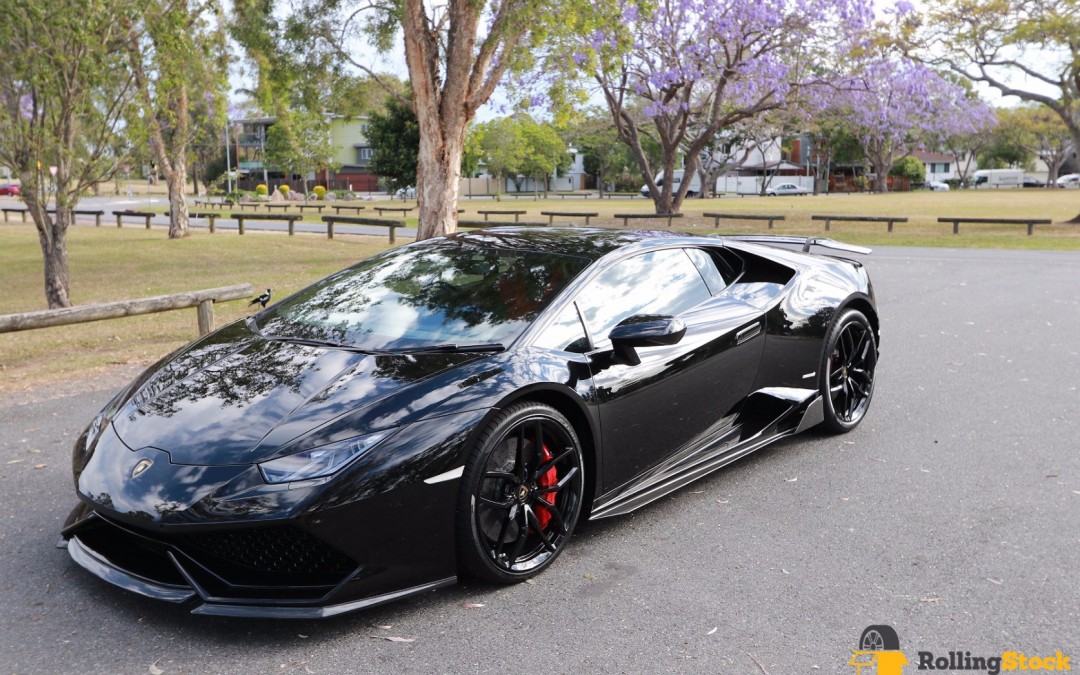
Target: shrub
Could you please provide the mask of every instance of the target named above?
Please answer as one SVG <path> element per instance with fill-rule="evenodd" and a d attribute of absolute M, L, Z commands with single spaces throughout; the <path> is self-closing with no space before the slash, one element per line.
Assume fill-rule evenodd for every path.
<path fill-rule="evenodd" d="M 268 187 L 264 184 L 258 184 L 256 187 L 256 195 L 260 196 L 264 196 L 268 195 Z"/>
<path fill-rule="evenodd" d="M 312 189 L 316 196 L 316 199 L 322 200 L 325 196 L 327 191 L 325 187 L 321 185 L 317 185 Z"/>
<path fill-rule="evenodd" d="M 278 189 L 284 197 L 288 197 L 290 189 L 290 185 L 284 184 L 280 186 L 279 185 Z"/>

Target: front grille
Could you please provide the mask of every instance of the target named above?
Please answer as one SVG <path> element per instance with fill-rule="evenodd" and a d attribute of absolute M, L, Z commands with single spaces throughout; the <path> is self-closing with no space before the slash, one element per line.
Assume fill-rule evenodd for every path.
<path fill-rule="evenodd" d="M 201 553 L 234 567 L 275 575 L 297 575 L 342 576 L 353 571 L 358 565 L 342 552 L 296 526 L 287 525 L 243 530 L 185 534 L 172 537 L 173 542 L 197 559 L 202 558 Z"/>

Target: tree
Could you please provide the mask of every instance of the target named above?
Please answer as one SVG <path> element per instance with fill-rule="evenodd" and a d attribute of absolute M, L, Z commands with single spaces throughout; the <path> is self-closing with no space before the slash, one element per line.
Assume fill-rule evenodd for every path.
<path fill-rule="evenodd" d="M 371 114 L 369 122 L 367 136 L 372 148 L 370 170 L 384 179 L 392 192 L 404 188 L 416 185 L 419 147 L 419 130 L 416 118 L 411 107 L 395 98 L 388 98 L 386 102 L 385 112 L 376 112 Z"/>
<path fill-rule="evenodd" d="M 701 153 L 721 130 L 748 118 L 809 98 L 821 79 L 819 70 L 835 56 L 845 52 L 847 31 L 856 31 L 869 21 L 869 4 L 860 0 L 832 0 L 810 3 L 782 0 L 669 0 L 662 2 L 623 0 L 615 3 L 599 3 L 573 29 L 583 38 L 563 51 L 597 84 L 621 139 L 631 148 L 658 212 L 678 211 L 692 181 L 683 181 L 675 193 L 669 180 L 659 189 L 653 180 L 657 168 L 672 176 L 678 155 L 685 154 L 687 173 L 697 172 Z M 651 135 L 663 149 L 662 167 L 654 167 L 644 154 L 644 138 Z"/>
<path fill-rule="evenodd" d="M 929 62 L 940 63 L 973 81 L 985 83 L 1005 95 L 1045 106 L 1057 114 L 1070 133 L 1074 147 L 1080 147 L 1080 15 L 1075 0 L 1021 0 L 1017 1 L 941 0 L 932 5 L 918 30 L 912 30 L 913 41 L 920 56 Z"/>
<path fill-rule="evenodd" d="M 519 120 L 525 147 L 524 157 L 520 169 L 521 173 L 534 179 L 534 184 L 542 183 L 545 194 L 549 188 L 548 181 L 555 171 L 568 169 L 570 161 L 567 144 L 551 124 L 539 123 L 528 117 Z"/>
<path fill-rule="evenodd" d="M 969 97 L 962 88 L 946 80 L 926 66 L 891 54 L 887 48 L 879 53 L 869 52 L 863 58 L 853 61 L 852 72 L 835 104 L 841 107 L 853 131 L 862 144 L 869 162 L 878 178 L 876 188 L 878 192 L 888 192 L 887 177 L 895 159 L 926 145 L 935 145 L 951 135 L 975 132 L 993 126 L 993 120 L 988 107 L 977 99 Z"/>
<path fill-rule="evenodd" d="M 420 138 L 417 182 L 419 239 L 427 238 L 456 230 L 458 188 L 467 129 L 480 107 L 488 101 L 507 71 L 529 68 L 534 62 L 533 54 L 551 27 L 560 25 L 563 17 L 557 9 L 564 3 L 553 0 L 448 0 L 436 4 L 422 0 L 398 0 L 382 3 L 365 0 L 303 0 L 281 26 L 268 0 L 237 0 L 237 13 L 243 16 L 244 26 L 236 33 L 262 71 L 279 60 L 268 53 L 280 55 L 294 48 L 292 60 L 318 64 L 346 64 L 378 81 L 380 77 L 353 48 L 365 41 L 385 52 L 401 31 Z M 282 39 L 265 39 L 272 34 Z"/>
<path fill-rule="evenodd" d="M 907 155 L 896 160 L 893 165 L 889 175 L 908 179 L 911 183 L 918 184 L 924 183 L 926 179 L 926 169 L 923 163 L 911 155 Z"/>
<path fill-rule="evenodd" d="M 220 18 L 223 12 L 213 0 L 202 3 L 190 3 L 186 0 L 137 0 L 137 19 L 123 22 L 127 37 L 125 47 L 137 90 L 142 114 L 130 123 L 146 135 L 158 168 L 165 175 L 170 201 L 169 238 L 186 237 L 189 233 L 188 210 L 185 194 L 189 148 L 200 125 L 192 121 L 193 115 L 205 118 L 205 124 L 213 128 L 223 128 L 225 75 L 227 71 L 225 37 Z"/>
<path fill-rule="evenodd" d="M 1008 120 L 1002 122 L 1002 126 L 1006 125 L 1015 126 L 1021 130 L 1021 140 L 1025 148 L 1045 163 L 1048 169 L 1047 187 L 1056 187 L 1056 182 L 1062 166 L 1074 151 L 1071 132 L 1056 113 L 1045 106 L 1036 104 L 1020 107 L 1007 111 Z"/>
<path fill-rule="evenodd" d="M 0 71 L 0 164 L 8 166 L 21 180 L 22 196 L 38 231 L 44 262 L 44 292 L 49 308 L 70 307 L 70 284 L 66 235 L 80 198 L 96 183 L 113 176 L 124 159 L 113 152 L 131 97 L 131 79 L 121 56 L 124 37 L 117 22 L 127 5 L 111 0 L 51 0 L 47 2 L 9 2 L 0 21 L 0 44 L 5 46 Z M 50 195 L 56 213 L 48 213 Z"/>
<path fill-rule="evenodd" d="M 524 161 L 525 149 L 525 140 L 519 123 L 512 117 L 497 118 L 477 125 L 478 143 L 483 161 L 489 173 L 500 179 L 502 187 L 509 180 L 513 180 L 520 191 L 520 186 L 517 176 Z"/>
<path fill-rule="evenodd" d="M 596 111 L 601 114 L 590 114 L 579 120 L 569 131 L 570 140 L 583 155 L 583 164 L 587 173 L 597 178 L 598 186 L 601 196 L 607 183 L 613 183 L 626 168 L 636 163 L 627 145 L 618 138 L 611 120 L 604 111 Z"/>
<path fill-rule="evenodd" d="M 1010 109 L 1003 108 L 995 110 L 998 124 L 987 136 L 987 141 L 977 155 L 978 166 L 988 169 L 1015 168 L 1027 169 L 1033 164 L 1034 155 L 1027 146 L 1024 129 L 1020 125 L 1016 124 Z"/>
<path fill-rule="evenodd" d="M 300 175 L 303 186 L 303 193 L 307 194 L 307 175 L 318 171 L 334 168 L 333 157 L 336 152 L 329 133 L 329 123 L 324 115 L 303 110 L 283 111 L 268 129 L 266 141 L 266 164 L 286 169 L 288 173 Z"/>

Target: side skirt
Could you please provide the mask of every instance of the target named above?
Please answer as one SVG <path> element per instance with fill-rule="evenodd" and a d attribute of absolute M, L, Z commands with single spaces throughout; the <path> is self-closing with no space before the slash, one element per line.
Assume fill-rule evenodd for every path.
<path fill-rule="evenodd" d="M 633 481 L 598 499 L 593 508 L 590 520 L 628 514 L 779 439 L 796 434 L 824 421 L 823 401 L 816 390 L 770 388 L 757 392 L 747 399 L 748 408 L 754 412 L 748 415 L 740 414 L 741 421 L 737 419 L 734 425 L 743 435 L 737 440 L 731 440 L 730 434 L 708 439 L 698 447 L 679 453 L 685 459 L 646 472 Z M 752 419 L 764 410 L 770 410 L 769 419 L 766 423 Z M 754 405 L 755 399 L 768 401 L 768 405 Z"/>

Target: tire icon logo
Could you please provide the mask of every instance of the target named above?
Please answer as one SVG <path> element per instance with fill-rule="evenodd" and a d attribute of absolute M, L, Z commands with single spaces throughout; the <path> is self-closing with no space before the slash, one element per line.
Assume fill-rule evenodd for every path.
<path fill-rule="evenodd" d="M 862 633 L 858 641 L 857 649 L 853 650 L 853 656 L 847 664 L 856 667 L 856 675 L 902 675 L 903 665 L 909 665 L 908 660 L 900 650 L 898 633 L 890 626 L 882 624 L 868 626 Z"/>

